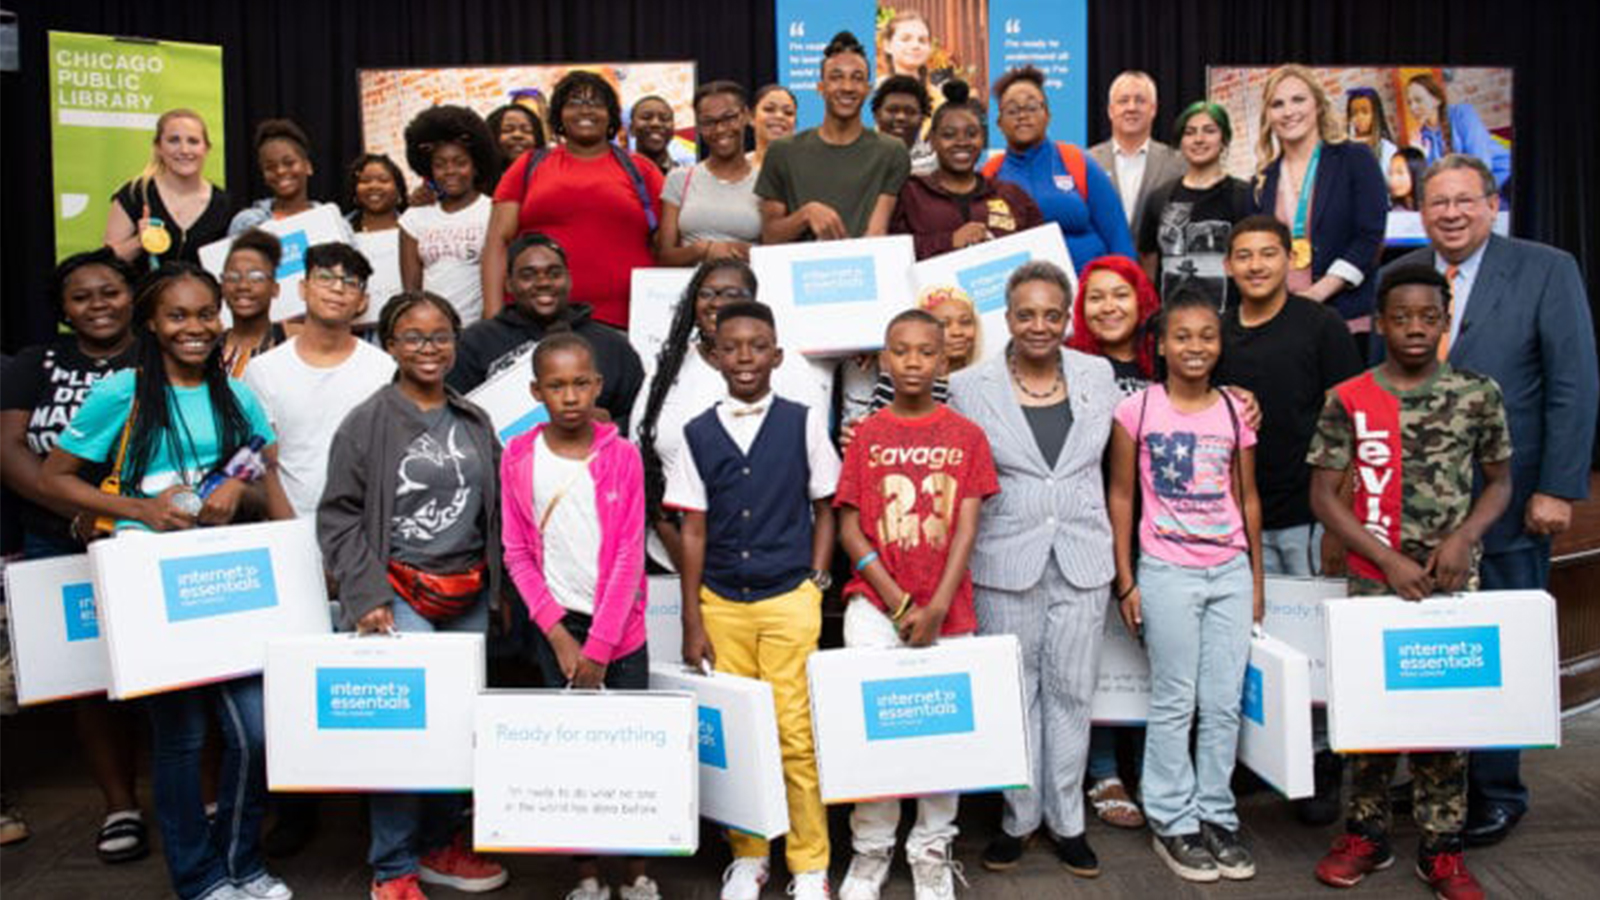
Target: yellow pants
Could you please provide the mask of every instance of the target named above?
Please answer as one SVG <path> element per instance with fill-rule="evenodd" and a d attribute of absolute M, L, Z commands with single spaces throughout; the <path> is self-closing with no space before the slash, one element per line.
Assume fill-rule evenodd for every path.
<path fill-rule="evenodd" d="M 789 593 L 750 603 L 729 601 L 705 588 L 701 592 L 702 620 L 715 654 L 717 671 L 763 680 L 772 685 L 791 827 L 786 837 L 786 860 L 791 873 L 827 870 L 830 852 L 825 805 L 821 802 L 812 731 L 806 661 L 817 646 L 821 628 L 821 593 L 809 580 Z M 767 857 L 770 851 L 768 841 L 741 832 L 728 832 L 735 857 Z"/>

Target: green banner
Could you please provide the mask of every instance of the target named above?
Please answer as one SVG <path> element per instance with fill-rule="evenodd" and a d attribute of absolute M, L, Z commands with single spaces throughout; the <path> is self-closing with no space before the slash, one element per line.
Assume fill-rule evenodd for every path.
<path fill-rule="evenodd" d="M 212 146 L 205 165 L 205 175 L 215 186 L 224 186 L 222 47 L 52 31 L 49 35 L 51 136 L 57 259 L 102 245 L 111 196 L 124 183 L 138 176 L 150 159 L 157 118 L 166 110 L 185 107 L 197 111 L 206 123 Z"/>

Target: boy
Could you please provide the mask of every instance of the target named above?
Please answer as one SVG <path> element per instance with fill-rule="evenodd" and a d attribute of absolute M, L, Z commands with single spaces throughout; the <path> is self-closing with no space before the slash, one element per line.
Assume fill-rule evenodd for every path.
<path fill-rule="evenodd" d="M 713 663 L 719 671 L 767 680 L 773 688 L 791 823 L 785 854 L 794 879 L 789 891 L 800 900 L 827 900 L 829 843 L 813 748 L 806 660 L 819 641 L 821 593 L 828 587 L 835 528 L 830 502 L 839 474 L 839 461 L 828 438 L 824 413 L 772 394 L 771 374 L 783 361 L 770 308 L 749 300 L 726 304 L 716 314 L 715 352 L 729 396 L 687 422 L 677 464 L 668 481 L 663 504 L 682 510 L 683 656 L 692 668 Z M 722 900 L 757 900 L 769 873 L 767 841 L 730 832 L 734 860 L 724 878 Z"/>
<path fill-rule="evenodd" d="M 893 402 L 858 425 L 846 455 L 835 504 L 839 507 L 841 542 L 854 562 L 855 576 L 846 587 L 845 646 L 928 646 L 940 638 L 970 635 L 977 629 L 968 563 L 975 540 L 981 503 L 1000 489 L 987 438 L 977 426 L 934 399 L 932 387 L 946 364 L 942 323 L 928 312 L 908 309 L 890 321 L 879 363 L 895 385 Z M 912 870 L 916 900 L 953 897 L 951 851 L 959 794 L 920 796 L 917 819 L 907 839 L 906 856 Z M 877 900 L 888 875 L 900 812 L 900 800 L 857 803 L 850 817 L 855 854 L 840 893 L 840 900 Z"/>
<path fill-rule="evenodd" d="M 1314 468 L 1311 502 L 1317 517 L 1348 546 L 1349 590 L 1353 596 L 1395 594 L 1417 601 L 1433 593 L 1476 589 L 1479 542 L 1509 503 L 1511 441 L 1500 390 L 1491 378 L 1456 370 L 1438 359 L 1439 341 L 1450 325 L 1450 283 L 1429 265 L 1407 265 L 1386 272 L 1378 290 L 1376 324 L 1387 349 L 1386 361 L 1330 391 L 1306 459 Z M 1416 822 L 1423 834 L 1417 870 L 1439 898 L 1482 898 L 1483 891 L 1464 866 L 1462 837 L 1467 801 L 1466 753 L 1457 752 L 1410 753 Z M 1364 754 L 1351 757 L 1352 784 L 1345 831 L 1316 868 L 1317 878 L 1330 886 L 1349 887 L 1394 861 L 1389 842 L 1389 786 L 1398 754 Z M 1352 507 L 1340 503 L 1338 490 L 1352 464 L 1356 472 Z M 1482 469 L 1484 486 L 1476 500 L 1471 496 L 1474 465 Z"/>
<path fill-rule="evenodd" d="M 235 238 L 229 248 L 220 280 L 223 297 L 231 317 L 231 327 L 223 336 L 223 367 L 230 377 L 242 378 L 251 359 L 282 343 L 288 337 L 283 324 L 270 321 L 270 309 L 280 290 L 276 270 L 281 261 L 282 247 L 276 235 L 257 229 L 249 229 Z"/>

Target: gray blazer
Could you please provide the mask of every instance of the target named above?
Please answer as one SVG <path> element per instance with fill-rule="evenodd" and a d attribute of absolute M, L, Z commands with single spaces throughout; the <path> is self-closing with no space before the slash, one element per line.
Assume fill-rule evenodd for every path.
<path fill-rule="evenodd" d="M 1187 170 L 1187 162 L 1175 148 L 1152 138 L 1149 144 L 1145 170 L 1139 189 L 1133 214 L 1129 223 L 1134 245 L 1139 245 L 1145 208 L 1148 198 L 1160 187 L 1183 176 Z M 1121 188 L 1115 163 L 1114 141 L 1109 139 L 1090 148 L 1089 155 L 1107 174 L 1118 191 L 1119 204 Z"/>
<path fill-rule="evenodd" d="M 1122 399 L 1107 360 L 1064 348 L 1062 362 L 1074 422 L 1054 467 L 1047 465 L 1016 398 L 1004 354 L 952 376 L 949 405 L 984 429 L 990 442 L 1001 490 L 985 502 L 970 565 L 974 583 L 982 587 L 1019 592 L 1039 584 L 1052 553 L 1070 584 L 1086 590 L 1107 584 L 1114 575 L 1111 534 L 1104 494 L 1102 464 L 1116 405 Z"/>

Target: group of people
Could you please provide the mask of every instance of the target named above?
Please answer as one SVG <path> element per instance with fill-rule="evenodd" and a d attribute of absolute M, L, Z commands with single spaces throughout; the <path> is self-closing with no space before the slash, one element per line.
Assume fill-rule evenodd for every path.
<path fill-rule="evenodd" d="M 784 848 L 795 897 L 829 898 L 830 837 L 819 791 L 804 663 L 820 639 L 824 596 L 843 599 L 846 646 L 923 646 L 972 634 L 1013 634 L 1021 644 L 1031 786 L 1009 791 L 983 867 L 1010 869 L 1039 832 L 1071 873 L 1098 875 L 1085 809 L 1114 827 L 1151 828 L 1153 853 L 1184 880 L 1250 879 L 1255 871 L 1230 790 L 1251 624 L 1262 620 L 1264 575 L 1347 570 L 1353 595 L 1543 587 L 1551 544 L 1585 493 L 1597 405 L 1597 369 L 1588 302 L 1574 259 L 1557 249 L 1491 235 L 1499 184 L 1481 159 L 1446 153 L 1419 176 L 1418 200 L 1431 245 L 1378 272 L 1386 191 L 1376 157 L 1348 139 L 1314 75 L 1288 64 L 1265 83 L 1260 172 L 1252 185 L 1222 174 L 1232 128 L 1222 107 L 1199 100 L 1176 117 L 1177 151 L 1153 140 L 1154 81 L 1126 72 L 1110 88 L 1111 141 L 1089 150 L 1051 140 L 1044 75 L 1030 66 L 1005 73 L 993 87 L 1006 149 L 988 160 L 985 106 L 951 79 L 937 108 L 914 76 L 873 81 L 865 49 L 841 32 L 821 62 L 822 123 L 796 134 L 793 95 L 712 80 L 693 99 L 705 159 L 681 168 L 651 147 L 623 150 L 616 88 L 594 72 L 572 71 L 551 93 L 547 122 L 528 108 L 430 108 L 407 127 L 407 163 L 427 184 L 410 192 L 393 160 L 364 155 L 351 170 L 351 230 L 401 229 L 401 292 L 369 298 L 372 264 L 347 242 L 304 250 L 303 318 L 282 329 L 269 315 L 282 248 L 259 224 L 309 209 L 310 139 L 283 119 L 262 124 L 254 144 L 271 196 L 227 219 L 227 201 L 198 174 L 210 141 L 198 116 L 179 111 L 160 118 L 149 170 L 119 193 L 103 247 L 60 264 L 52 295 L 71 334 L 8 361 L 0 428 L 5 487 L 26 503 L 28 558 L 77 553 L 91 540 L 263 519 L 312 518 L 347 631 L 481 632 L 553 687 L 647 689 L 646 571 L 680 575 L 684 661 L 772 683 L 791 827 Z M 1006 334 L 982 334 L 973 301 L 957 288 L 934 290 L 891 320 L 876 358 L 843 363 L 866 387 L 832 392 L 784 338 L 747 261 L 752 244 L 906 233 L 924 259 L 1043 224 L 1060 226 L 1077 271 L 1038 261 L 1020 265 L 1006 283 Z M 173 887 L 182 900 L 292 897 L 264 863 L 261 678 L 253 677 L 150 696 L 156 815 Z M 1443 898 L 1483 896 L 1462 860 L 1465 845 L 1500 840 L 1528 809 L 1513 752 L 1412 754 L 1420 875 Z M 426 883 L 487 892 L 508 881 L 503 866 L 469 848 L 461 798 L 394 794 L 369 797 L 372 898 L 415 900 Z M 1308 823 L 1346 822 L 1315 876 L 1343 888 L 1390 864 L 1390 755 L 1360 756 L 1341 807 L 1339 757 L 1322 752 Z M 125 704 L 76 701 L 81 742 L 108 805 L 97 848 L 108 863 L 147 853 Z M 1105 617 L 1116 615 L 1149 652 L 1153 695 L 1144 737 L 1089 723 Z M 626 336 L 631 269 L 656 264 L 694 267 L 649 380 Z M 923 796 L 905 848 L 918 899 L 954 896 L 957 796 Z M 841 899 L 877 898 L 891 871 L 899 802 L 857 804 Z M 549 420 L 505 444 L 466 392 L 519 363 Z M 755 900 L 772 874 L 768 842 L 734 831 L 721 897 Z M 1390 423 L 1398 451 L 1345 494 L 1358 420 Z M 276 821 L 289 850 L 310 840 L 316 805 L 277 797 Z M 195 490 L 242 446 L 260 444 L 265 473 Z M 196 245 L 231 228 L 235 235 L 220 280 L 191 262 Z M 575 900 L 613 896 L 597 859 L 578 858 Z M 622 900 L 661 896 L 642 859 L 628 860 Z M 1135 792 L 1118 775 L 1119 741 L 1142 757 Z M 220 765 L 204 751 L 209 722 L 221 729 Z M 380 309 L 373 335 L 357 326 L 371 303 Z"/>

